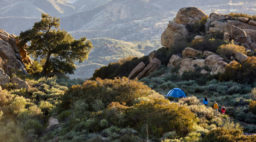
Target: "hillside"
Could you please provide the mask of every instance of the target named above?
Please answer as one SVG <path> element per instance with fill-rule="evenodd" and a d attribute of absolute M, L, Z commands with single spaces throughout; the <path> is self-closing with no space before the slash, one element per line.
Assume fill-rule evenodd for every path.
<path fill-rule="evenodd" d="M 220 106 L 225 106 L 227 110 L 227 115 L 242 127 L 245 133 L 256 133 L 256 128 L 255 121 L 256 115 L 254 111 L 255 95 L 255 70 L 256 61 L 255 52 L 256 46 L 254 38 L 256 34 L 256 20 L 254 16 L 243 14 L 234 14 L 225 15 L 213 13 L 208 16 L 202 11 L 193 7 L 187 7 L 179 10 L 174 20 L 170 22 L 166 30 L 162 33 L 161 40 L 163 47 L 151 53 L 147 56 L 140 58 L 113 63 L 99 69 L 94 74 L 94 78 L 112 79 L 117 77 L 121 77 L 125 76 L 131 79 L 138 79 L 164 96 L 173 88 L 180 88 L 184 90 L 188 96 L 197 98 L 201 100 L 206 96 L 210 101 L 210 108 L 216 100 Z M 196 107 L 192 105 L 194 100 L 190 100 L 189 106 L 194 112 L 198 111 Z M 232 142 L 236 140 L 229 140 Z"/>
<path fill-rule="evenodd" d="M 93 68 L 98 68 L 93 74 L 92 78 L 83 81 L 79 79 L 70 79 L 65 73 L 72 71 L 74 66 L 74 61 L 80 61 L 86 58 L 92 46 L 91 42 L 85 39 L 75 40 L 66 32 L 53 29 L 45 30 L 52 21 L 57 25 L 55 19 L 44 15 L 41 22 L 30 31 L 21 34 L 19 38 L 0 29 L 0 141 L 13 142 L 146 142 L 256 142 L 256 22 L 256 16 L 239 13 L 231 13 L 227 14 L 213 13 L 207 14 L 198 8 L 194 7 L 185 7 L 176 11 L 174 19 L 166 23 L 158 41 L 144 41 L 130 42 L 108 38 L 92 38 L 94 48 L 89 56 L 89 60 L 78 67 L 77 76 L 85 78 L 90 77 Z M 185 93 L 186 97 L 182 98 L 164 96 L 173 88 L 181 88 Z M 35 62 L 31 57 L 40 56 L 42 62 Z M 134 1 L 143 6 L 148 0 Z M 125 4 L 126 0 L 121 1 L 111 0 L 117 4 Z M 150 11 L 151 6 L 147 5 L 144 9 Z M 49 75 L 42 70 L 48 67 Z M 222 107 L 226 107 L 226 112 L 221 113 Z M 157 3 L 167 5 L 165 0 Z M 207 96 L 208 104 L 202 102 Z M 119 17 L 116 10 L 113 18 Z M 100 9 L 108 4 L 98 5 Z M 135 4 L 132 10 L 138 9 Z M 130 12 L 127 16 L 131 16 L 134 11 Z M 46 36 L 44 32 L 48 33 L 52 36 Z M 123 9 L 130 11 L 128 6 Z M 210 4 L 206 1 L 200 4 Z M 161 41 L 162 47 L 157 47 Z M 214 107 L 218 102 L 218 109 Z M 139 18 L 140 14 L 133 16 Z M 45 43 L 50 43 L 47 47 Z M 46 66 L 49 62 L 50 66 Z"/>
<path fill-rule="evenodd" d="M 17 34 L 31 27 L 34 21 L 28 22 L 26 18 L 40 18 L 41 12 L 46 12 L 53 16 L 62 17 L 63 28 L 67 30 L 77 37 L 86 36 L 89 38 L 111 38 L 128 41 L 142 41 L 154 39 L 159 39 L 160 36 L 165 27 L 167 22 L 173 18 L 177 10 L 186 6 L 196 6 L 203 10 L 208 14 L 214 11 L 223 13 L 236 12 L 241 12 L 251 14 L 255 13 L 254 2 L 250 0 L 246 0 L 241 3 L 239 0 L 233 0 L 233 4 L 228 0 L 219 0 L 215 1 L 207 0 L 160 0 L 162 1 L 147 0 L 78 0 L 74 3 L 71 3 L 66 0 L 14 0 L 10 1 L 4 0 L 0 0 L 1 5 L 0 7 L 1 11 L 0 18 L 6 18 L 1 20 L 0 27 L 5 27 L 6 32 Z M 17 27 L 9 23 L 13 23 L 13 20 L 15 23 L 19 23 L 23 26 Z M 14 18 L 17 18 L 17 22 L 15 22 Z"/>

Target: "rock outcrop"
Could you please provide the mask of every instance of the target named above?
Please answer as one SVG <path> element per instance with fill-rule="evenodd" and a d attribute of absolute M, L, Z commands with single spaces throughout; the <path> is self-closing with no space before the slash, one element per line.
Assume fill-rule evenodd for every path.
<path fill-rule="evenodd" d="M 204 59 L 200 57 L 196 58 L 192 58 L 187 56 L 185 56 L 182 58 L 177 55 L 172 55 L 172 56 L 169 61 L 168 66 L 168 67 L 173 68 L 177 67 L 179 68 L 178 72 L 180 76 L 181 75 L 185 72 L 194 72 L 200 70 L 198 71 L 202 74 L 210 73 L 212 75 L 220 74 L 225 72 L 225 68 L 227 64 L 224 60 L 223 58 L 216 54 L 209 51 L 204 51 L 205 59 Z M 207 69 L 208 67 L 209 71 L 205 70 L 206 67 Z"/>
<path fill-rule="evenodd" d="M 256 21 L 246 17 L 236 17 L 228 15 L 224 15 L 220 14 L 212 13 L 209 17 L 206 24 L 206 32 L 215 34 L 213 33 L 223 34 L 225 40 L 233 40 L 238 44 L 240 44 L 246 47 L 247 48 L 255 50 L 256 48 Z"/>
<path fill-rule="evenodd" d="M 227 64 L 224 60 L 223 58 L 218 55 L 215 54 L 214 56 L 214 54 L 209 56 L 205 59 L 205 63 L 210 70 L 211 70 L 210 74 L 213 75 L 214 75 L 218 74 L 223 73 L 225 72 L 225 68 Z"/>
<path fill-rule="evenodd" d="M 146 76 L 153 72 L 161 66 L 161 61 L 155 57 L 154 57 L 155 55 L 153 51 L 149 56 L 149 62 L 146 66 L 145 63 L 141 62 L 131 71 L 128 77 L 128 78 L 132 79 L 137 78 L 137 79 L 141 79 L 141 78 Z"/>
<path fill-rule="evenodd" d="M 185 8 L 181 8 L 178 12 L 175 18 L 175 22 L 179 24 L 185 24 L 183 25 L 191 24 L 195 24 L 200 22 L 202 18 L 207 17 L 207 16 L 203 11 L 195 7 L 187 7 Z"/>
<path fill-rule="evenodd" d="M 27 87 L 26 83 L 22 80 L 15 78 L 13 79 L 9 77 L 14 73 L 21 72 L 23 72 L 25 75 L 26 73 L 25 67 L 23 61 L 25 61 L 28 63 L 30 63 L 30 58 L 27 56 L 26 51 L 23 47 L 19 47 L 18 45 L 18 41 L 15 36 L 16 35 L 11 35 L 6 32 L 5 32 L 2 30 L 0 30 L 0 85 L 4 85 L 7 83 L 15 83 L 21 88 L 27 88 Z"/>
<path fill-rule="evenodd" d="M 162 34 L 161 38 L 161 42 L 164 47 L 171 48 L 175 43 L 185 41 L 188 37 L 188 30 L 186 29 L 186 25 L 190 25 L 198 23 L 205 17 L 207 17 L 207 16 L 204 12 L 197 8 L 193 7 L 188 7 L 180 9 L 173 21 L 170 21 L 167 28 L 166 29 Z"/>
<path fill-rule="evenodd" d="M 167 29 L 162 33 L 161 38 L 161 44 L 165 47 L 170 48 L 175 44 L 178 42 L 186 40 L 187 36 L 188 36 L 188 32 L 185 26 L 181 24 L 178 24 L 174 22 L 169 22 Z"/>
<path fill-rule="evenodd" d="M 172 55 L 170 59 L 169 58 L 169 62 L 167 66 L 172 68 L 177 67 L 180 63 L 182 59 L 180 56 L 176 55 Z"/>

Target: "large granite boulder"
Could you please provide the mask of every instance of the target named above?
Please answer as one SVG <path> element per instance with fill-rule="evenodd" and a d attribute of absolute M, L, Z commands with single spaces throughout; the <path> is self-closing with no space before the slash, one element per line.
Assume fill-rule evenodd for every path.
<path fill-rule="evenodd" d="M 178 12 L 175 18 L 175 22 L 179 24 L 185 24 L 183 25 L 192 24 L 198 23 L 205 17 L 207 17 L 207 15 L 201 10 L 195 7 L 187 7 L 185 8 L 181 8 Z"/>
<path fill-rule="evenodd" d="M 28 62 L 29 64 L 30 60 L 30 59 L 26 53 L 26 50 L 22 47 L 19 47 L 18 45 L 18 41 L 15 36 L 15 35 L 8 34 L 8 33 L 2 30 L 0 30 L 0 85 L 4 85 L 8 83 L 16 83 L 18 88 L 28 88 L 28 86 L 26 82 L 18 78 L 11 78 L 9 77 L 18 72 L 22 72 L 26 75 L 26 71 L 25 66 L 23 62 L 23 58 L 21 56 L 20 51 L 25 52 L 24 54 L 23 52 L 23 56 Z"/>
<path fill-rule="evenodd" d="M 167 66 L 171 68 L 177 67 L 180 63 L 182 59 L 180 56 L 176 55 L 172 55 L 170 59 L 169 58 L 169 62 Z"/>
<path fill-rule="evenodd" d="M 201 68 L 205 67 L 205 60 L 203 59 L 197 59 L 193 60 L 192 58 L 185 58 L 180 61 L 180 65 L 179 65 L 180 67 L 178 72 L 180 76 L 181 75 L 185 72 L 195 72 L 197 67 Z"/>
<path fill-rule="evenodd" d="M 164 32 L 162 33 L 161 38 L 161 44 L 165 47 L 170 48 L 178 42 L 180 42 L 186 40 L 188 36 L 188 32 L 185 26 L 181 24 L 178 24 L 174 22 L 169 22 L 168 26 Z"/>
<path fill-rule="evenodd" d="M 205 59 L 205 63 L 208 68 L 210 68 L 211 72 L 211 73 L 209 74 L 214 75 L 218 74 L 223 73 L 225 72 L 225 68 L 227 64 L 224 60 L 223 58 L 216 54 L 214 54 L 209 56 Z"/>

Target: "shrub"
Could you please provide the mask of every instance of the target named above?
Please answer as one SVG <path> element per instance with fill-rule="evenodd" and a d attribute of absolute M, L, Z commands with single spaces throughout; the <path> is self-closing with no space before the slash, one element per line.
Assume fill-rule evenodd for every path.
<path fill-rule="evenodd" d="M 158 101 L 142 101 L 129 109 L 127 113 L 128 113 L 126 118 L 128 119 L 127 122 L 129 126 L 133 126 L 135 129 L 140 130 L 143 135 L 145 136 L 147 130 L 145 129 L 148 127 L 149 134 L 152 135 L 160 137 L 161 136 L 165 133 L 171 131 L 176 131 L 179 136 L 184 136 L 186 135 L 193 130 L 193 126 L 196 121 L 195 116 L 190 110 L 184 107 L 180 106 L 176 104 L 166 103 L 162 102 L 159 98 Z"/>
<path fill-rule="evenodd" d="M 217 53 L 221 55 L 223 57 L 227 59 L 229 59 L 237 53 L 241 53 L 246 54 L 246 50 L 245 47 L 237 45 L 236 45 L 232 43 L 233 44 L 224 44 L 219 47 L 217 51 Z"/>
<path fill-rule="evenodd" d="M 229 63 L 226 67 L 225 73 L 221 75 L 220 76 L 220 80 L 232 80 L 240 82 L 253 83 L 255 81 L 256 71 L 256 57 L 248 57 L 248 58 L 245 62 L 241 64 L 236 61 L 233 61 Z"/>
<path fill-rule="evenodd" d="M 189 35 L 199 35 L 203 33 L 205 33 L 205 25 L 207 21 L 208 17 L 209 16 L 206 16 L 204 17 L 198 22 L 194 24 L 187 24 L 186 27 L 191 34 Z"/>
<path fill-rule="evenodd" d="M 255 141 L 256 136 L 247 136 L 243 135 L 242 131 L 238 129 L 231 129 L 220 128 L 213 130 L 208 133 L 203 139 L 202 142 L 237 142 L 237 141 L 241 142 L 245 141 L 247 142 L 251 142 Z"/>
<path fill-rule="evenodd" d="M 225 43 L 224 42 L 222 39 L 209 38 L 205 37 L 204 39 L 195 39 L 192 41 L 190 46 L 195 49 L 203 51 L 209 51 L 216 52 L 219 46 Z"/>
<path fill-rule="evenodd" d="M 256 113 L 256 101 L 251 101 L 249 105 L 249 107 L 250 111 L 252 111 L 255 115 Z"/>
<path fill-rule="evenodd" d="M 43 68 L 41 64 L 37 61 L 35 61 L 31 64 L 26 64 L 26 70 L 29 74 L 34 75 L 38 75 L 42 72 Z"/>
<path fill-rule="evenodd" d="M 254 20 L 256 20 L 256 15 L 252 15 L 241 13 L 229 13 L 228 15 L 232 17 L 244 17 Z"/>

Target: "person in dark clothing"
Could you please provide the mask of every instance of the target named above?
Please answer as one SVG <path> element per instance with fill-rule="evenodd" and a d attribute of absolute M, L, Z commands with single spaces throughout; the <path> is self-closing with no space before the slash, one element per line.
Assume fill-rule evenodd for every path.
<path fill-rule="evenodd" d="M 203 100 L 203 104 L 207 106 L 208 104 L 208 100 L 206 96 Z"/>

